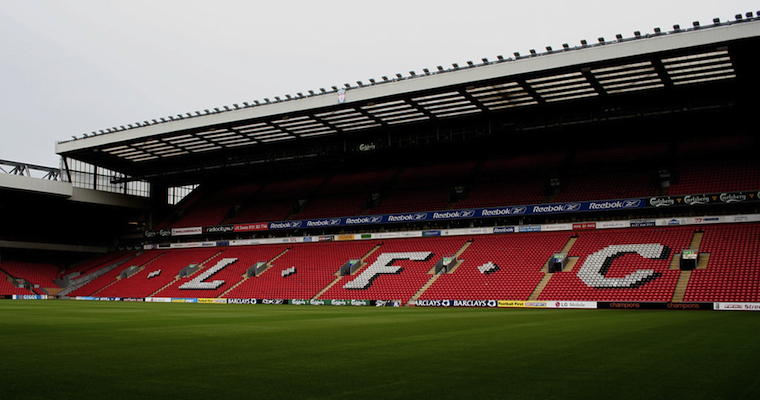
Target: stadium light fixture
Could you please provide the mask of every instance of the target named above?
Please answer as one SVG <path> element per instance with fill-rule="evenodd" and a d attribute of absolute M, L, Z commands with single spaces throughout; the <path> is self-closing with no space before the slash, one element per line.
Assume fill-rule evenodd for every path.
<path fill-rule="evenodd" d="M 201 112 L 199 111 L 195 111 L 196 115 L 200 116 L 201 114 Z"/>
<path fill-rule="evenodd" d="M 267 98 L 262 99 L 266 102 L 264 103 L 270 103 L 270 100 L 271 99 Z"/>
<path fill-rule="evenodd" d="M 536 55 L 537 53 L 535 49 L 530 49 L 529 51 L 531 55 Z"/>
<path fill-rule="evenodd" d="M 371 78 L 369 78 L 369 80 L 370 84 L 374 85 L 376 83 L 375 79 Z"/>
<path fill-rule="evenodd" d="M 331 86 L 332 90 L 337 92 L 338 90 L 337 86 Z"/>
<path fill-rule="evenodd" d="M 569 44 L 567 43 L 563 43 L 562 46 L 564 50 L 565 48 L 565 50 L 569 49 Z"/>
<path fill-rule="evenodd" d="M 616 40 L 621 41 L 623 40 L 623 38 L 622 34 L 618 33 L 617 35 L 616 33 Z"/>
<path fill-rule="evenodd" d="M 587 41 L 584 39 L 583 38 L 580 42 L 582 46 L 587 46 Z"/>
<path fill-rule="evenodd" d="M 416 72 L 414 71 L 409 71 L 410 76 L 414 77 L 415 75 L 416 77 Z"/>
<path fill-rule="evenodd" d="M 740 14 L 736 14 L 735 17 L 736 20 L 742 20 L 742 15 Z"/>
<path fill-rule="evenodd" d="M 396 77 L 399 79 L 402 79 L 402 75 L 400 73 L 396 73 Z"/>
<path fill-rule="evenodd" d="M 204 109 L 204 113 L 206 114 L 210 114 L 210 110 L 208 109 Z"/>
<path fill-rule="evenodd" d="M 693 25 L 694 28 L 699 28 L 700 26 L 700 25 L 699 21 L 693 21 L 692 25 Z"/>
<path fill-rule="evenodd" d="M 261 104 L 260 103 L 258 100 L 254 100 L 254 104 L 257 105 Z"/>
<path fill-rule="evenodd" d="M 350 84 L 346 83 L 344 83 L 344 85 L 346 88 L 350 88 L 351 87 Z"/>
<path fill-rule="evenodd" d="M 251 105 L 247 102 L 243 102 L 243 104 L 245 107 L 249 107 Z"/>
<path fill-rule="evenodd" d="M 504 59 L 503 55 L 497 55 L 497 58 L 499 61 L 503 61 Z"/>
<path fill-rule="evenodd" d="M 214 108 L 214 110 L 218 113 L 222 111 L 217 107 Z"/>
<path fill-rule="evenodd" d="M 598 40 L 599 43 L 602 44 L 606 41 L 605 40 L 604 37 L 599 37 Z"/>
<path fill-rule="evenodd" d="M 229 106 L 225 105 L 223 107 L 226 111 L 230 111 L 231 109 Z"/>
<path fill-rule="evenodd" d="M 356 81 L 357 85 L 360 87 L 364 86 L 362 81 Z"/>
<path fill-rule="evenodd" d="M 77 137 L 72 135 L 72 137 L 71 135 L 72 139 L 77 140 Z"/>
<path fill-rule="evenodd" d="M 660 34 L 661 32 L 661 28 L 657 27 L 655 27 L 654 30 L 655 34 Z"/>
<path fill-rule="evenodd" d="M 713 18 L 713 23 L 717 25 L 718 24 L 720 23 L 720 19 L 718 18 Z"/>
<path fill-rule="evenodd" d="M 471 61 L 467 61 L 468 66 L 470 67 L 474 66 L 474 63 Z"/>
<path fill-rule="evenodd" d="M 744 15 L 748 18 L 752 18 L 753 15 L 752 12 L 748 12 Z"/>
<path fill-rule="evenodd" d="M 673 25 L 674 32 L 675 31 L 680 31 L 681 29 L 679 24 L 677 24 Z"/>
<path fill-rule="evenodd" d="M 308 90 L 309 95 L 311 96 L 315 95 L 315 92 L 312 90 Z"/>
<path fill-rule="evenodd" d="M 514 52 L 513 55 L 517 58 L 521 57 L 520 56 L 520 53 L 518 52 Z"/>
<path fill-rule="evenodd" d="M 155 125 L 156 124 L 159 122 L 155 119 L 152 119 L 152 121 Z"/>
<path fill-rule="evenodd" d="M 132 129 L 133 127 L 133 125 L 131 124 L 129 124 L 127 125 L 129 129 Z"/>
<path fill-rule="evenodd" d="M 452 67 L 455 69 L 459 69 L 459 67 L 458 63 L 452 63 Z"/>
<path fill-rule="evenodd" d="M 425 68 L 423 68 L 423 72 L 427 75 L 430 75 L 430 73 L 429 69 Z"/>
<path fill-rule="evenodd" d="M 553 50 L 552 46 L 547 46 L 545 47 L 547 51 L 548 52 L 552 52 Z"/>
<path fill-rule="evenodd" d="M 481 61 L 482 59 L 483 64 L 488 64 L 489 62 L 490 61 L 486 58 L 482 58 Z"/>
<path fill-rule="evenodd" d="M 437 65 L 437 69 L 442 72 L 443 70 L 444 72 L 444 68 L 443 67 L 439 65 L 438 67 Z"/>
<path fill-rule="evenodd" d="M 634 34 L 635 37 L 639 38 L 641 36 L 641 32 L 639 31 L 635 31 Z"/>
<path fill-rule="evenodd" d="M 287 94 L 284 96 L 288 99 L 286 100 L 291 100 L 292 96 L 291 98 L 291 95 Z"/>
<path fill-rule="evenodd" d="M 322 93 L 326 93 L 326 89 L 325 88 L 321 88 L 319 89 Z"/>
<path fill-rule="evenodd" d="M 380 78 L 384 80 L 382 81 L 387 81 L 390 79 L 386 76 L 383 76 Z"/>
<path fill-rule="evenodd" d="M 278 96 L 274 96 L 275 102 L 280 102 L 281 100 L 282 99 Z"/>

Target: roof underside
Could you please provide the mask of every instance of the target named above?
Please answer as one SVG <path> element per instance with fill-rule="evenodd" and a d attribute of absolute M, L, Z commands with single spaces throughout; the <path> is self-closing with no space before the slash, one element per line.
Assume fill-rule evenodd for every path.
<path fill-rule="evenodd" d="M 746 21 L 645 37 L 639 37 L 490 62 L 443 70 L 347 88 L 343 94 L 336 91 L 295 97 L 259 105 L 226 107 L 222 110 L 199 115 L 179 115 L 163 122 L 113 130 L 109 133 L 58 143 L 56 153 L 147 180 L 172 180 L 184 174 L 217 168 L 234 158 L 244 157 L 248 163 L 272 161 L 274 149 L 309 147 L 316 143 L 335 142 L 437 128 L 445 124 L 457 124 L 469 121 L 513 121 L 518 125 L 555 113 L 587 112 L 595 104 L 606 108 L 611 104 L 624 105 L 640 115 L 643 104 L 656 105 L 659 99 L 685 98 L 691 104 L 700 99 L 705 108 L 743 102 L 740 88 L 754 87 L 754 71 L 758 71 L 754 55 L 760 41 L 760 21 Z M 681 107 L 680 103 L 670 101 L 668 107 Z"/>

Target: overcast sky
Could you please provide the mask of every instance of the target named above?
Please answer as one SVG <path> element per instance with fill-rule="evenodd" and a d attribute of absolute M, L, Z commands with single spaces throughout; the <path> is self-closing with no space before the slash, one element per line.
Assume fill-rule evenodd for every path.
<path fill-rule="evenodd" d="M 595 1 L 586 0 L 480 1 L 396 1 L 371 2 L 334 0 L 309 1 L 157 0 L 0 0 L 0 159 L 58 167 L 55 143 L 93 131 L 173 115 L 311 90 L 402 73 L 472 61 L 536 49 L 541 51 L 547 46 L 578 45 L 582 38 L 594 43 L 598 37 L 613 39 L 618 32 L 629 38 L 637 29 L 646 35 L 657 26 L 670 31 L 675 23 L 689 28 L 694 20 L 709 25 L 714 17 L 733 21 L 735 13 L 758 12 L 758 2 L 734 0 L 681 0 Z"/>

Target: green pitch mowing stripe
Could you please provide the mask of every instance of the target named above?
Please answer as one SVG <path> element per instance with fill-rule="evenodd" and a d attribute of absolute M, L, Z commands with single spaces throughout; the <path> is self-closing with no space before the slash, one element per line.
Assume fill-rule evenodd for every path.
<path fill-rule="evenodd" d="M 756 399 L 760 393 L 760 377 L 758 373 L 760 314 L 752 312 L 395 308 L 83 302 L 69 301 L 1 301 L 0 306 L 0 399 L 44 398 L 75 399 L 251 399 L 344 399 L 406 398 L 425 399 L 600 399 L 621 398 Z"/>

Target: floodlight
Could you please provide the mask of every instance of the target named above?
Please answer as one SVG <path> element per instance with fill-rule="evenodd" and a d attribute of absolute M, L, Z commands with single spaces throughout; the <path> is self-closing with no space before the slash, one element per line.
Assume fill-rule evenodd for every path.
<path fill-rule="evenodd" d="M 371 78 L 369 78 L 370 84 L 374 84 L 376 83 L 375 79 Z"/>
<path fill-rule="evenodd" d="M 550 46 L 546 46 L 545 49 L 546 47 L 547 52 L 552 52 L 553 50 L 554 49 Z"/>
<path fill-rule="evenodd" d="M 210 112 L 208 109 L 204 109 L 204 113 L 207 114 L 211 113 Z"/>
<path fill-rule="evenodd" d="M 281 100 L 282 99 L 278 96 L 276 96 L 274 97 L 276 102 L 280 102 Z"/>
<path fill-rule="evenodd" d="M 460 66 L 456 63 L 452 63 L 452 67 L 453 65 L 454 69 L 458 69 L 459 67 Z"/>
<path fill-rule="evenodd" d="M 361 87 L 362 85 L 363 87 L 363 82 L 361 81 L 356 81 L 357 85 Z"/>
<path fill-rule="evenodd" d="M 503 61 L 504 59 L 505 58 L 501 55 L 497 55 L 497 59 L 500 61 Z"/>
<path fill-rule="evenodd" d="M 467 61 L 468 66 L 472 67 L 473 65 L 474 67 L 474 63 L 471 61 Z"/>
<path fill-rule="evenodd" d="M 518 52 L 514 52 L 513 55 L 517 58 L 521 57 L 520 56 L 520 53 Z"/>
<path fill-rule="evenodd" d="M 640 31 L 635 31 L 634 34 L 635 37 L 640 37 L 641 35 Z"/>
<path fill-rule="evenodd" d="M 156 124 L 159 122 L 155 119 L 152 119 L 153 123 Z"/>
<path fill-rule="evenodd" d="M 742 15 L 740 14 L 736 14 L 735 17 L 736 20 L 740 20 L 742 19 Z"/>
<path fill-rule="evenodd" d="M 603 44 L 605 41 L 606 40 L 602 37 L 599 37 L 598 40 L 599 43 Z"/>
<path fill-rule="evenodd" d="M 270 103 L 270 99 L 268 98 L 264 98 L 265 103 Z"/>
<path fill-rule="evenodd" d="M 326 89 L 325 88 L 321 88 L 319 89 L 322 93 L 326 93 Z"/>
<path fill-rule="evenodd" d="M 655 27 L 654 30 L 655 34 L 659 34 L 661 33 L 661 29 L 659 27 Z"/>
<path fill-rule="evenodd" d="M 481 59 L 484 64 L 488 64 L 489 62 L 487 58 L 483 58 Z"/>
<path fill-rule="evenodd" d="M 441 66 L 437 66 L 437 69 L 440 71 L 444 71 L 444 68 Z"/>
<path fill-rule="evenodd" d="M 243 102 L 243 104 L 245 107 L 249 107 L 251 105 L 247 102 Z"/>
<path fill-rule="evenodd" d="M 72 139 L 76 140 L 77 138 L 77 137 L 72 135 L 72 137 L 71 135 Z"/>
<path fill-rule="evenodd" d="M 583 38 L 580 42 L 582 46 L 586 46 L 587 45 L 587 41 L 584 39 Z"/>
<path fill-rule="evenodd" d="M 412 76 L 416 76 L 416 75 L 415 71 L 409 71 L 409 74 Z"/>
<path fill-rule="evenodd" d="M 285 95 L 288 100 L 290 100 L 292 98 L 291 95 L 287 94 Z"/>
<path fill-rule="evenodd" d="M 620 33 L 616 34 L 616 39 L 619 41 L 621 41 L 623 38 L 622 34 L 618 34 Z"/>
<path fill-rule="evenodd" d="M 693 23 L 692 24 L 694 28 L 696 28 L 700 27 L 700 25 L 699 21 L 693 21 Z"/>
<path fill-rule="evenodd" d="M 260 103 L 258 100 L 254 100 L 254 104 L 257 105 L 261 104 Z"/>
<path fill-rule="evenodd" d="M 312 96 L 316 93 L 312 90 L 308 90 L 309 95 Z"/>
<path fill-rule="evenodd" d="M 677 24 L 673 25 L 674 32 L 675 31 L 679 31 L 680 29 L 680 25 L 678 24 Z"/>
<path fill-rule="evenodd" d="M 720 18 L 714 18 L 713 21 L 714 24 L 719 24 L 720 22 Z"/>
<path fill-rule="evenodd" d="M 338 90 L 337 86 L 332 86 L 330 87 L 334 90 L 332 91 L 338 91 Z"/>
<path fill-rule="evenodd" d="M 569 44 L 567 43 L 565 43 L 562 45 L 563 49 L 569 49 Z"/>
<path fill-rule="evenodd" d="M 744 15 L 748 18 L 752 18 L 752 12 L 748 12 Z"/>
<path fill-rule="evenodd" d="M 426 68 L 424 68 L 423 71 L 426 75 L 429 75 L 430 73 L 430 71 Z"/>
<path fill-rule="evenodd" d="M 390 79 L 386 76 L 383 76 L 380 78 L 384 80 L 382 81 L 387 81 Z"/>
<path fill-rule="evenodd" d="M 530 49 L 529 51 L 531 55 L 536 55 L 536 53 L 537 53 L 535 49 Z"/>
<path fill-rule="evenodd" d="M 399 79 L 402 79 L 402 75 L 400 73 L 396 73 L 396 77 Z"/>
<path fill-rule="evenodd" d="M 220 112 L 221 112 L 219 108 L 217 107 L 214 108 L 214 109 L 217 113 Z"/>

